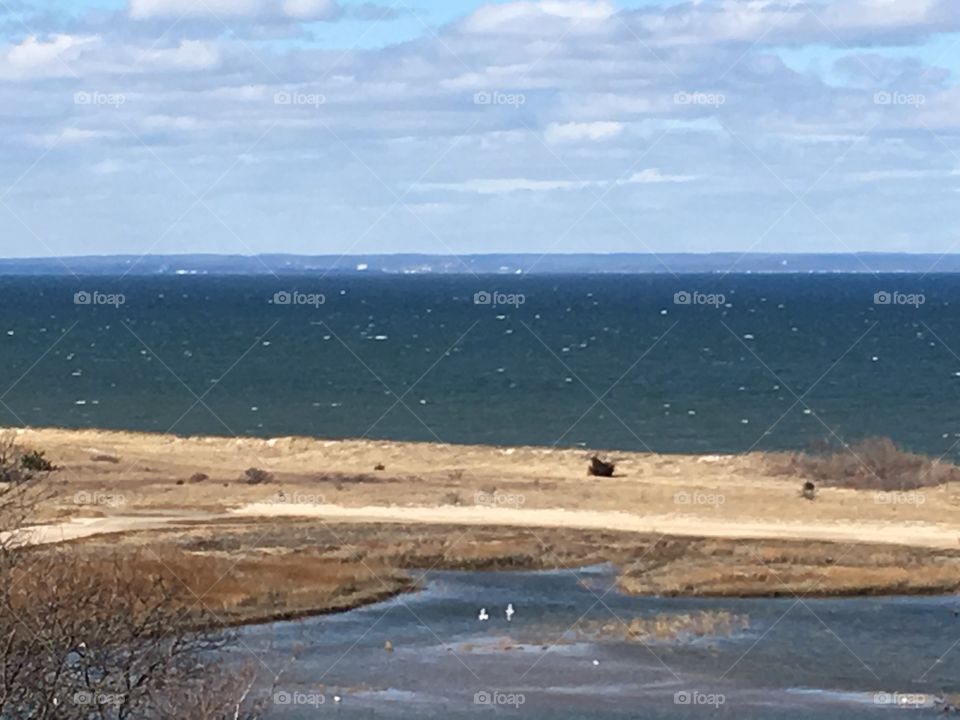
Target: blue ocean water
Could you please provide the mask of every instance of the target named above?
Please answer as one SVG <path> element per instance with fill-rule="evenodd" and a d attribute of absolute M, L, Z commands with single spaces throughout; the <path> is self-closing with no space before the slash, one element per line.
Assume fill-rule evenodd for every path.
<path fill-rule="evenodd" d="M 704 276 L 361 276 L 314 277 L 170 277 L 0 278 L 0 366 L 4 369 L 0 423 L 198 433 L 382 438 L 476 443 L 584 446 L 668 452 L 717 452 L 799 447 L 836 435 L 849 439 L 885 434 L 919 451 L 948 453 L 960 435 L 960 280 L 953 276 L 776 275 Z M 478 292 L 511 304 L 477 304 Z"/>

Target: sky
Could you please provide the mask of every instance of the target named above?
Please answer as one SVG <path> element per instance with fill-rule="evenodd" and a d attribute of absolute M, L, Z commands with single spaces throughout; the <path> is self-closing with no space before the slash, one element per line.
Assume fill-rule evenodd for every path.
<path fill-rule="evenodd" d="M 0 0 L 0 257 L 287 252 L 303 254 L 569 252 L 960 252 L 960 3 L 955 0 L 48 0 Z"/>

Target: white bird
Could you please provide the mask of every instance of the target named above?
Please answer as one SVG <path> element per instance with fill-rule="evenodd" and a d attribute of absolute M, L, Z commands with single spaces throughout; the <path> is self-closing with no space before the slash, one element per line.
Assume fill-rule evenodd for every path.
<path fill-rule="evenodd" d="M 515 613 L 512 603 L 509 603 L 507 607 L 505 612 L 507 621 L 510 622 L 512 619 L 512 617 Z"/>
<path fill-rule="evenodd" d="M 337 695 L 335 695 L 334 698 L 334 702 L 336 703 L 340 703 L 342 700 L 341 696 Z"/>
<path fill-rule="evenodd" d="M 488 620 L 489 616 L 485 608 L 481 608 L 481 609 L 478 616 L 478 620 L 482 622 Z"/>

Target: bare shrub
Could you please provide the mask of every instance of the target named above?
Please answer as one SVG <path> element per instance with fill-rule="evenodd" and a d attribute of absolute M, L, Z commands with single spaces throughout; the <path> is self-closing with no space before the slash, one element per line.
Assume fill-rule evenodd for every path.
<path fill-rule="evenodd" d="M 888 438 L 870 438 L 845 447 L 827 447 L 821 450 L 788 455 L 780 471 L 806 478 L 826 486 L 883 491 L 901 491 L 933 486 L 960 481 L 960 468 L 953 464 L 903 450 Z"/>
<path fill-rule="evenodd" d="M 101 560 L 97 567 L 71 549 L 22 551 L 28 555 L 0 574 L 6 579 L 0 592 L 0 631 L 5 642 L 0 646 L 0 717 L 85 719 L 94 717 L 107 719 L 188 717 L 206 720 L 233 717 L 253 678 L 222 667 L 212 654 L 226 646 L 227 636 L 196 629 L 209 625 L 202 611 L 177 610 L 174 584 L 159 574 L 136 573 L 143 566 L 137 557 L 116 555 Z M 240 718 L 254 717 L 252 709 L 240 712 Z"/>
<path fill-rule="evenodd" d="M 251 485 L 268 484 L 273 481 L 273 474 L 259 468 L 252 467 L 246 470 L 243 478 L 244 482 Z"/>
<path fill-rule="evenodd" d="M 59 469 L 45 458 L 43 453 L 24 449 L 17 442 L 14 434 L 8 433 L 0 436 L 0 553 L 10 550 L 19 542 L 14 531 L 22 527 L 33 513 L 34 506 L 40 499 L 51 494 L 49 487 L 41 481 Z"/>
<path fill-rule="evenodd" d="M 230 637 L 205 630 L 213 625 L 203 611 L 172 602 L 178 589 L 169 576 L 143 571 L 143 561 L 134 554 L 110 553 L 93 561 L 75 546 L 33 547 L 25 544 L 21 530 L 32 521 L 37 501 L 44 496 L 43 477 L 56 469 L 41 453 L 23 450 L 10 435 L 0 438 L 0 656 L 0 717 L 22 720 L 157 720 L 178 717 L 200 720 L 253 720 L 260 711 L 250 696 L 254 678 L 251 668 L 227 667 L 217 652 L 227 647 Z"/>

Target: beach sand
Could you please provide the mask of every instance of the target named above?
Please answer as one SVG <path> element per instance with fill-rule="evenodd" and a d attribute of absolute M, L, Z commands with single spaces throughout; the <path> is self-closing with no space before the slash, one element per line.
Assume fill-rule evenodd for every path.
<path fill-rule="evenodd" d="M 37 525 L 22 532 L 28 543 L 75 542 L 106 547 L 173 545 L 189 556 L 214 553 L 264 563 L 272 554 L 316 552 L 325 559 L 371 557 L 388 568 L 564 567 L 579 563 L 610 561 L 622 569 L 621 588 L 636 593 L 706 595 L 855 594 L 950 592 L 960 587 L 960 487 L 953 483 L 900 494 L 822 487 L 813 502 L 799 496 L 803 479 L 784 474 L 782 457 L 761 453 L 738 456 L 706 456 L 600 452 L 618 464 L 613 478 L 587 477 L 588 451 L 529 447 L 510 448 L 359 440 L 196 438 L 94 430 L 30 429 L 16 431 L 21 445 L 43 451 L 61 468 L 52 479 L 52 496 L 42 504 Z M 301 598 L 297 613 L 338 605 L 329 598 Z M 251 485 L 244 474 L 249 467 L 269 472 L 270 481 Z M 258 616 L 256 599 L 246 599 L 250 617 Z M 448 540 L 465 534 L 470 538 L 454 548 Z M 371 584 L 371 596 L 382 597 L 384 589 Z"/>

